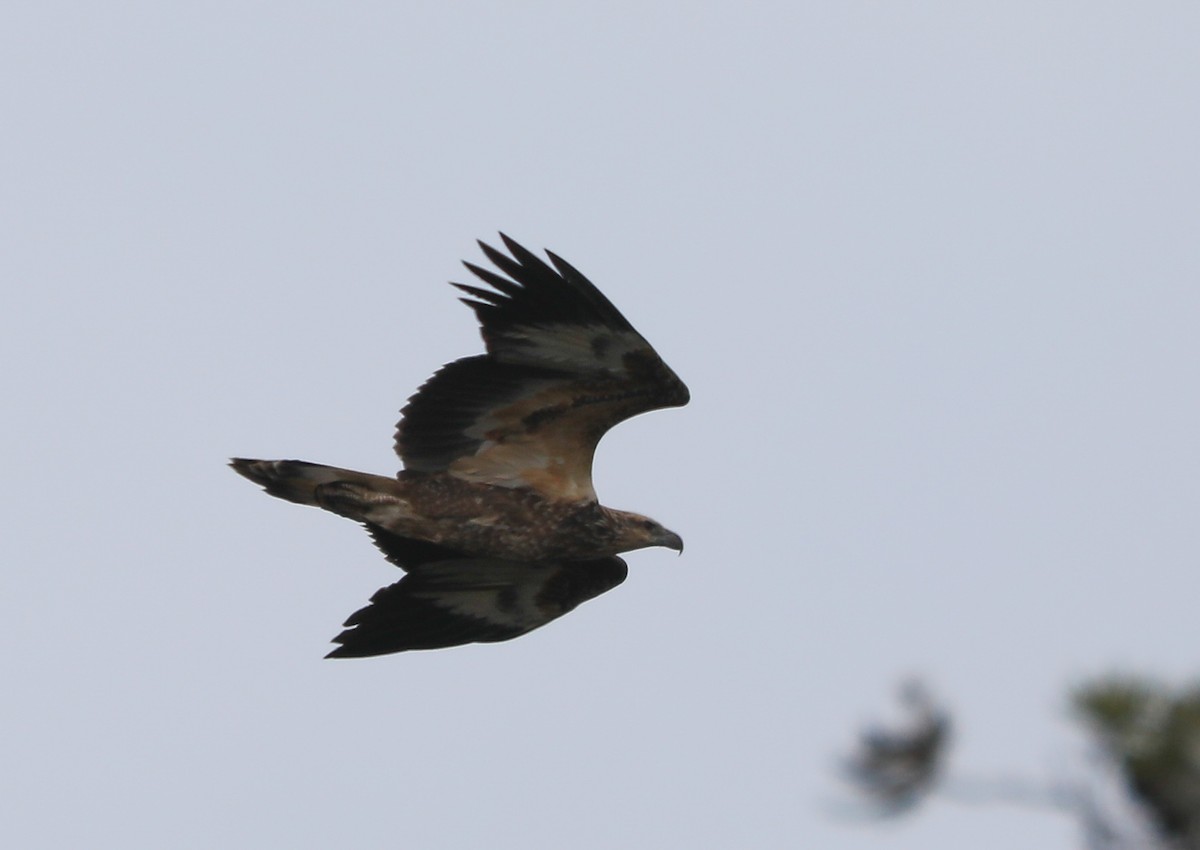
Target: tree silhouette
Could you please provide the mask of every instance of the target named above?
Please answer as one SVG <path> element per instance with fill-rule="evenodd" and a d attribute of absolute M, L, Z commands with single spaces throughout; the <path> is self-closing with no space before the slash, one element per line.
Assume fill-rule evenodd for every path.
<path fill-rule="evenodd" d="M 1052 808 L 1076 819 L 1088 850 L 1144 850 L 1148 844 L 1167 850 L 1200 850 L 1200 686 L 1179 690 L 1141 677 L 1106 676 L 1084 684 L 1069 696 L 1070 709 L 1093 742 L 1102 761 L 1094 767 L 1114 770 L 1132 803 L 1143 813 L 1152 833 L 1132 827 L 1095 793 L 1095 783 L 1086 779 L 1049 783 L 1022 777 L 971 777 L 949 773 L 947 766 L 952 717 L 921 682 L 903 684 L 898 697 L 907 719 L 898 727 L 873 726 L 862 733 L 854 753 L 844 760 L 844 775 L 872 814 L 891 816 L 911 813 L 932 794 L 971 804 L 1009 804 Z"/>

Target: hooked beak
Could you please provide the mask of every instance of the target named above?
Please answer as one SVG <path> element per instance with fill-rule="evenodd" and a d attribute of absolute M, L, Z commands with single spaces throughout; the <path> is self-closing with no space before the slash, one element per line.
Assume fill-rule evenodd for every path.
<path fill-rule="evenodd" d="M 667 548 L 672 549 L 682 554 L 684 547 L 684 543 L 681 537 L 677 534 L 664 529 L 664 533 L 658 544 Z"/>

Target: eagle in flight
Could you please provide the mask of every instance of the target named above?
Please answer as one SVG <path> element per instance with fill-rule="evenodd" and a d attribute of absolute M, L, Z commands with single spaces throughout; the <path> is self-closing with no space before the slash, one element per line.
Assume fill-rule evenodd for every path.
<path fill-rule="evenodd" d="M 443 365 L 407 402 L 397 426 L 394 446 L 405 467 L 393 478 L 294 460 L 232 459 L 233 469 L 281 499 L 318 507 L 362 523 L 386 558 L 407 573 L 400 581 L 382 589 L 346 621 L 328 657 L 358 657 L 512 639 L 545 624 L 624 582 L 628 570 L 619 553 L 657 545 L 683 551 L 682 539 L 649 517 L 600 506 L 592 484 L 592 460 L 599 440 L 613 425 L 643 412 L 687 404 L 690 391 L 606 297 L 574 267 L 547 250 L 551 265 L 501 233 L 510 256 L 480 241 L 482 251 L 502 274 L 465 262 L 466 268 L 489 288 L 455 283 L 479 320 L 487 352 Z"/>

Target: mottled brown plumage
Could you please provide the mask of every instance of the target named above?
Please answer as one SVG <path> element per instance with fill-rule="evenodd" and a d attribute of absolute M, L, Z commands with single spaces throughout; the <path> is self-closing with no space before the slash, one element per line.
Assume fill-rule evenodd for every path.
<path fill-rule="evenodd" d="M 403 409 L 395 446 L 406 468 L 393 478 L 303 462 L 234 459 L 232 467 L 279 498 L 319 507 L 363 523 L 386 556 L 409 573 L 349 619 L 333 656 L 367 655 L 516 637 L 551 620 L 624 580 L 626 567 L 617 554 L 649 546 L 683 547 L 679 537 L 646 517 L 599 505 L 590 475 L 596 445 L 610 427 L 641 412 L 688 403 L 688 390 L 613 305 L 577 270 L 548 251 L 553 268 L 501 233 L 511 257 L 481 243 L 484 253 L 504 275 L 465 263 L 491 289 L 457 284 L 479 319 L 487 353 L 448 363 L 423 385 Z"/>

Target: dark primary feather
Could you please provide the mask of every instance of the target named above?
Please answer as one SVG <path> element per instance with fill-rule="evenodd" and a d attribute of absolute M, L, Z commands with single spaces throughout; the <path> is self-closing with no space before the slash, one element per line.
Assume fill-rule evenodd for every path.
<path fill-rule="evenodd" d="M 490 261 L 509 278 L 465 261 L 464 266 L 476 276 L 496 289 L 497 293 L 461 284 L 456 286 L 479 300 L 462 299 L 475 309 L 490 347 L 492 334 L 515 325 L 543 325 L 561 323 L 604 326 L 614 330 L 633 332 L 632 326 L 610 301 L 582 274 L 553 254 L 549 255 L 558 269 L 553 268 L 515 241 L 501 233 L 501 238 L 513 256 L 509 257 L 481 241 L 479 245 Z"/>

